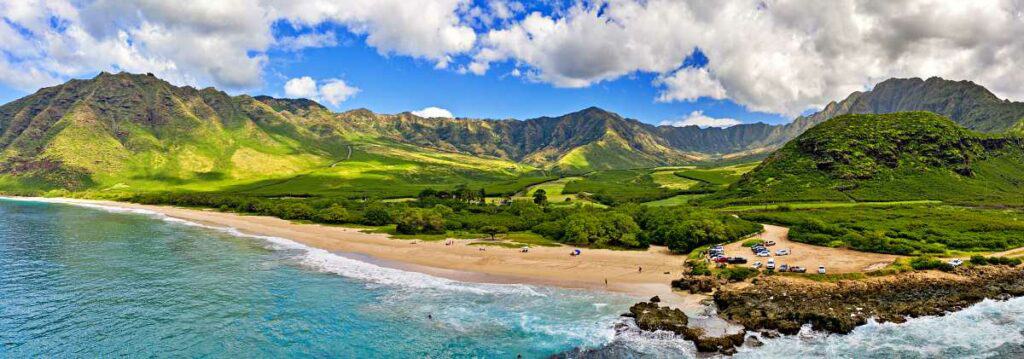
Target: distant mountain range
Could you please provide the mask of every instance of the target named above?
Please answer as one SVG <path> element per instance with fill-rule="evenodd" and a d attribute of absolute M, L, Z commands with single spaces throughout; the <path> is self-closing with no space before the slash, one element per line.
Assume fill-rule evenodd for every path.
<path fill-rule="evenodd" d="M 109 183 L 125 176 L 163 186 L 195 179 L 228 179 L 268 178 L 328 165 L 352 156 L 352 148 L 376 148 L 379 153 L 401 148 L 403 158 L 413 158 L 409 151 L 467 156 L 498 161 L 500 170 L 512 174 L 533 169 L 574 172 L 673 165 L 766 154 L 827 119 L 848 113 L 881 113 L 918 110 L 934 111 L 970 129 L 992 133 L 1023 128 L 1024 104 L 1001 100 L 982 87 L 967 81 L 956 82 L 939 79 L 890 79 L 879 84 L 871 91 L 853 93 L 844 101 L 830 103 L 824 110 L 784 125 L 746 124 L 723 128 L 653 126 L 594 107 L 561 116 L 519 120 L 423 118 L 407 113 L 388 115 L 361 109 L 335 114 L 312 100 L 228 95 L 212 88 L 177 87 L 150 75 L 103 73 L 92 79 L 70 81 L 0 106 L 0 174 L 23 185 L 49 187 L 88 187 L 94 182 Z"/>

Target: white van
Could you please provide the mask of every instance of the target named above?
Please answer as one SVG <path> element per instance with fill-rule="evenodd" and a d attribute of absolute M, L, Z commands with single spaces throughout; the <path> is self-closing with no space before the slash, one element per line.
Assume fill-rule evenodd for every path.
<path fill-rule="evenodd" d="M 769 259 L 767 262 L 766 269 L 773 270 L 775 269 L 775 263 L 774 259 Z"/>

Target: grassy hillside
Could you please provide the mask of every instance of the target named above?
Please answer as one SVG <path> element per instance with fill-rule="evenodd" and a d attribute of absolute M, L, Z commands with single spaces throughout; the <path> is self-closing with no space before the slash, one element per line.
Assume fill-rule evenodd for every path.
<path fill-rule="evenodd" d="M 0 189 L 7 191 L 43 191 L 57 189 L 126 192 L 179 191 L 208 191 L 249 192 L 260 195 L 335 195 L 353 197 L 389 197 L 414 195 L 425 187 L 452 188 L 463 183 L 501 193 L 510 193 L 545 178 L 531 166 L 501 159 L 424 148 L 392 140 L 387 135 L 374 131 L 356 131 L 314 101 L 241 96 L 233 97 L 215 90 L 173 86 L 150 75 L 104 74 L 90 80 L 76 80 L 48 89 L 0 107 Z"/>
<path fill-rule="evenodd" d="M 844 115 L 818 125 L 789 143 L 724 192 L 708 197 L 708 203 L 763 203 L 817 201 L 872 201 L 937 200 L 956 203 L 987 204 L 1021 204 L 1024 200 L 1024 144 L 1019 137 L 986 135 L 967 130 L 946 119 L 932 113 L 912 112 L 881 115 Z"/>

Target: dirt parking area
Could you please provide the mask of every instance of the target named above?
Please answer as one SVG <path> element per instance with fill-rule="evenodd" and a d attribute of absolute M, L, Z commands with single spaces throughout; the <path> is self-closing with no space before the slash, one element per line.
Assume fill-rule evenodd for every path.
<path fill-rule="evenodd" d="M 770 225 L 764 225 L 765 231 L 759 235 L 762 240 L 777 242 L 775 246 L 766 247 L 771 250 L 771 257 L 755 257 L 750 248 L 741 246 L 743 241 L 734 242 L 725 246 L 725 255 L 742 257 L 748 260 L 748 266 L 758 261 L 766 264 L 768 259 L 774 258 L 777 266 L 784 264 L 791 266 L 800 266 L 806 268 L 808 273 L 816 273 L 818 266 L 824 265 L 828 273 L 839 273 L 862 272 L 879 269 L 893 262 L 899 256 L 884 254 L 862 252 L 846 249 L 832 248 L 799 243 L 790 241 L 788 237 L 789 228 Z M 775 252 L 780 249 L 789 249 L 792 254 L 776 257 Z"/>

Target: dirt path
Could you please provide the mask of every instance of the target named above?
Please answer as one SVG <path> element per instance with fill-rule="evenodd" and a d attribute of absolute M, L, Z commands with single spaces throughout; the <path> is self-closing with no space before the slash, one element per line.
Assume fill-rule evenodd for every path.
<path fill-rule="evenodd" d="M 772 257 L 756 257 L 749 248 L 742 246 L 742 240 L 725 246 L 726 256 L 740 256 L 748 259 L 750 264 L 757 261 L 766 263 L 769 258 L 774 258 L 777 265 L 786 264 L 790 266 L 801 266 L 807 269 L 808 273 L 815 273 L 819 265 L 824 265 L 829 273 L 840 273 L 861 272 L 881 268 L 900 257 L 893 255 L 863 252 L 846 249 L 824 247 L 790 241 L 788 235 L 789 229 L 784 227 L 769 225 L 764 225 L 765 231 L 757 237 L 769 241 L 775 241 L 776 245 L 769 247 Z M 784 256 L 775 256 L 774 252 L 779 249 L 789 249 L 792 254 Z"/>

